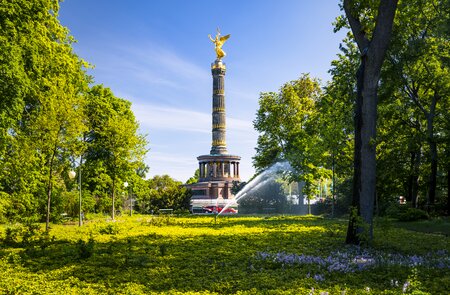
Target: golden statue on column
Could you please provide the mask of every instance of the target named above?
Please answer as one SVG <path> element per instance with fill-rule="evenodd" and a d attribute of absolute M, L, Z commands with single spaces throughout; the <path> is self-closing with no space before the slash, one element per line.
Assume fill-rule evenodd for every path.
<path fill-rule="evenodd" d="M 208 37 L 215 45 L 215 50 L 217 58 L 217 60 L 221 60 L 222 58 L 226 56 L 226 54 L 222 49 L 223 44 L 225 43 L 228 38 L 229 40 L 230 34 L 223 36 L 221 36 L 219 28 L 217 28 L 217 34 L 214 40 L 209 33 Z"/>

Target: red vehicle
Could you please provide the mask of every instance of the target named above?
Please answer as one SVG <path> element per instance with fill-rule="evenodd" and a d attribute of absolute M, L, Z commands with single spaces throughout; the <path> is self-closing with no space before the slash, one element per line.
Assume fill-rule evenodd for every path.
<path fill-rule="evenodd" d="M 203 208 L 203 212 L 206 213 L 214 213 L 231 214 L 235 214 L 239 212 L 236 209 L 232 208 L 226 208 L 222 213 L 223 207 L 215 206 L 204 206 Z"/>

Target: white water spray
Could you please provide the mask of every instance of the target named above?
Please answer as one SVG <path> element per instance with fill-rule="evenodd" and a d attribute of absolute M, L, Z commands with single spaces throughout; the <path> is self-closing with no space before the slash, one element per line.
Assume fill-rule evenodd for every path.
<path fill-rule="evenodd" d="M 243 189 L 237 193 L 234 199 L 228 200 L 227 204 L 221 211 L 218 215 L 219 215 L 232 205 L 237 203 L 240 199 L 244 198 L 249 192 L 256 190 L 264 185 L 270 181 L 273 180 L 276 175 L 286 171 L 290 171 L 293 169 L 287 160 L 283 162 L 278 162 L 274 164 L 265 170 L 245 185 Z"/>

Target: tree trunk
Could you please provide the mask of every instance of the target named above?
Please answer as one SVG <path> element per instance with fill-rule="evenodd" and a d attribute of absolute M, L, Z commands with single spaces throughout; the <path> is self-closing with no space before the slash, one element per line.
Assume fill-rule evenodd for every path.
<path fill-rule="evenodd" d="M 412 203 L 412 192 L 413 176 L 414 162 L 415 154 L 416 153 L 412 152 L 410 154 L 410 164 L 409 175 L 407 180 L 406 195 L 406 199 L 407 201 Z"/>
<path fill-rule="evenodd" d="M 112 192 L 112 220 L 115 221 L 115 176 L 113 177 Z"/>
<path fill-rule="evenodd" d="M 414 172 L 412 182 L 412 194 L 411 205 L 413 208 L 417 208 L 418 204 L 418 200 L 419 182 L 420 165 L 421 161 L 421 154 L 422 152 L 420 147 L 419 149 L 416 156 L 414 166 Z"/>
<path fill-rule="evenodd" d="M 418 188 L 419 172 L 421 157 L 421 151 L 419 148 L 419 151 L 413 152 L 411 152 L 410 165 L 410 174 L 408 178 L 407 199 L 410 203 L 412 208 L 417 208 L 417 204 Z"/>
<path fill-rule="evenodd" d="M 333 149 L 332 162 L 332 211 L 331 215 L 333 219 L 335 216 L 335 209 L 336 191 L 335 174 L 335 152 Z"/>
<path fill-rule="evenodd" d="M 427 118 L 428 140 L 430 147 L 430 154 L 431 168 L 429 180 L 428 197 L 428 206 L 433 206 L 435 202 L 436 191 L 437 179 L 437 166 L 438 162 L 437 147 L 436 141 L 434 139 L 433 128 L 434 130 L 433 121 L 434 113 L 430 112 Z"/>
<path fill-rule="evenodd" d="M 52 157 L 48 179 L 49 180 L 48 184 L 47 193 L 47 203 L 46 222 L 46 229 L 47 233 L 49 231 L 50 213 L 51 200 L 52 186 L 52 180 L 53 166 L 52 161 L 53 163 L 53 157 Z"/>
<path fill-rule="evenodd" d="M 450 216 L 450 166 L 448 166 L 447 169 L 447 216 Z"/>
<path fill-rule="evenodd" d="M 380 1 L 377 14 L 375 27 L 369 40 L 364 28 L 353 6 L 354 0 L 344 0 L 343 7 L 357 45 L 361 54 L 361 65 L 357 74 L 357 95 L 355 119 L 355 128 L 354 179 L 352 204 L 354 208 L 350 217 L 346 243 L 358 244 L 362 243 L 360 234 L 368 225 L 367 242 L 371 242 L 373 235 L 373 214 L 376 186 L 376 130 L 377 108 L 377 88 L 382 66 L 392 33 L 392 27 L 398 0 L 390 0 Z M 357 219 L 358 214 L 365 224 L 358 224 Z"/>
<path fill-rule="evenodd" d="M 80 158 L 79 167 L 79 226 L 82 226 L 83 222 L 82 209 L 82 166 L 83 158 L 81 154 Z"/>
<path fill-rule="evenodd" d="M 431 162 L 431 171 L 429 183 L 428 202 L 429 206 L 433 206 L 435 202 L 436 193 L 437 179 L 437 152 L 436 143 L 433 143 L 431 149 L 431 156 L 432 154 Z"/>
<path fill-rule="evenodd" d="M 363 116 L 362 120 L 361 137 L 361 184 L 360 207 L 361 216 L 363 220 L 369 227 L 369 239 L 372 240 L 373 234 L 373 218 L 374 204 L 376 192 L 376 132 L 377 110 L 377 103 L 378 99 L 377 94 L 377 89 L 380 71 L 377 72 L 366 66 L 363 93 L 363 97 L 362 112 Z"/>
<path fill-rule="evenodd" d="M 354 162 L 354 167 L 352 201 L 352 209 L 351 209 L 348 227 L 346 239 L 346 244 L 359 244 L 357 218 L 360 214 L 360 209 L 361 177 L 361 148 L 362 144 L 361 140 L 362 112 L 362 103 L 363 99 L 362 92 L 364 78 L 365 64 L 365 58 L 363 57 L 359 68 L 356 75 L 357 79 L 357 92 L 355 104 L 354 122 L 355 126 Z"/>
<path fill-rule="evenodd" d="M 430 146 L 430 152 L 431 168 L 429 180 L 428 200 L 427 205 L 433 207 L 435 201 L 437 181 L 437 167 L 438 163 L 437 144 L 434 137 L 434 121 L 436 106 L 439 99 L 439 96 L 435 90 L 430 108 L 430 112 L 426 113 L 427 125 L 427 133 L 428 142 Z"/>
<path fill-rule="evenodd" d="M 50 228 L 49 225 L 50 220 L 51 204 L 51 198 L 53 182 L 53 177 L 52 179 L 53 173 L 53 165 L 57 150 L 58 140 L 59 139 L 57 139 L 54 145 L 52 152 L 51 158 L 49 164 L 48 186 L 47 189 L 47 202 L 46 223 L 46 231 L 48 232 Z M 62 129 L 60 127 L 57 134 L 57 138 L 59 137 L 59 133 Z"/>

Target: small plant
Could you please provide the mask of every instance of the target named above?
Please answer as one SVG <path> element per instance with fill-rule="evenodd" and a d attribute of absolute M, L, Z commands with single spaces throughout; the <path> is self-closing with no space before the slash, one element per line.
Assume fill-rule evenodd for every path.
<path fill-rule="evenodd" d="M 78 252 L 79 256 L 79 259 L 86 259 L 92 256 L 92 255 L 94 251 L 94 245 L 95 241 L 93 237 L 91 236 L 87 242 L 81 239 L 78 240 L 77 245 Z"/>
<path fill-rule="evenodd" d="M 39 224 L 33 223 L 26 223 L 25 226 L 23 235 L 22 240 L 22 244 L 26 246 L 31 246 L 37 242 L 40 239 L 41 233 Z"/>
<path fill-rule="evenodd" d="M 166 244 L 163 244 L 159 245 L 159 247 L 160 254 L 163 258 L 165 256 L 167 251 L 167 247 Z"/>
<path fill-rule="evenodd" d="M 55 240 L 55 236 L 52 236 L 50 237 L 49 233 L 46 231 L 40 235 L 38 242 L 38 244 L 42 251 L 43 251 Z"/>
<path fill-rule="evenodd" d="M 169 225 L 173 225 L 177 223 L 171 219 L 169 215 L 162 215 L 160 216 L 155 216 L 147 220 L 146 223 L 147 225 L 160 227 Z"/>
<path fill-rule="evenodd" d="M 117 225 L 113 224 L 110 223 L 105 226 L 102 227 L 98 230 L 100 234 L 117 235 L 119 233 L 119 229 Z"/>
<path fill-rule="evenodd" d="M 10 227 L 7 227 L 5 230 L 5 236 L 3 240 L 4 243 L 11 246 L 16 244 L 19 242 L 18 239 L 19 238 L 22 231 L 22 228 L 19 226 L 14 226 Z"/>

